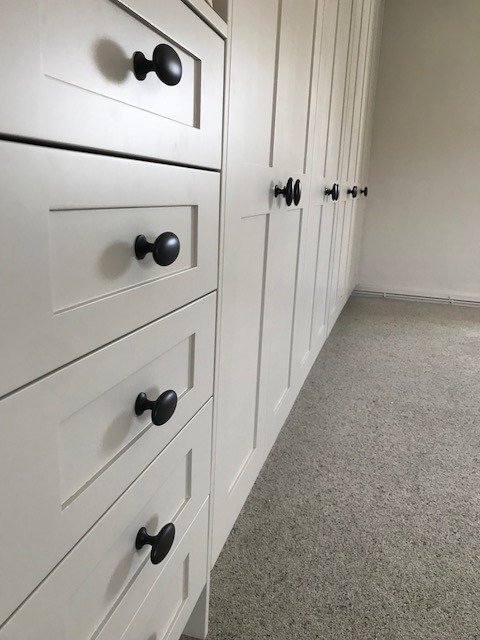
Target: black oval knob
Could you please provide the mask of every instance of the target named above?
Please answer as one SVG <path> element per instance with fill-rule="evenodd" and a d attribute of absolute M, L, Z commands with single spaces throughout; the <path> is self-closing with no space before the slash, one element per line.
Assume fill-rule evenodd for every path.
<path fill-rule="evenodd" d="M 281 194 L 285 199 L 287 206 L 291 206 L 293 199 L 293 178 L 288 178 L 286 185 L 282 190 L 278 185 L 275 187 L 274 194 L 276 198 Z"/>
<path fill-rule="evenodd" d="M 174 390 L 167 390 L 160 395 L 156 400 L 152 401 L 148 399 L 145 393 L 141 393 L 137 396 L 135 404 L 135 411 L 136 415 L 142 415 L 146 410 L 151 410 L 151 417 L 153 424 L 157 425 L 157 426 L 165 424 L 172 416 L 176 409 L 178 397 Z"/>
<path fill-rule="evenodd" d="M 301 197 L 301 182 L 298 178 L 295 182 L 293 192 L 293 201 L 296 206 L 300 203 Z"/>
<path fill-rule="evenodd" d="M 155 47 L 152 57 L 152 60 L 148 60 L 143 53 L 138 51 L 133 54 L 133 69 L 135 77 L 142 82 L 150 71 L 154 71 L 160 80 L 166 85 L 173 86 L 179 83 L 182 77 L 182 65 L 180 57 L 177 53 L 170 45 L 164 44 L 160 44 Z"/>
<path fill-rule="evenodd" d="M 351 195 L 353 197 L 351 198 L 356 198 L 358 194 L 358 188 L 356 185 L 351 188 L 347 190 L 347 194 Z"/>
<path fill-rule="evenodd" d="M 161 266 L 167 266 L 173 263 L 178 257 L 180 250 L 180 242 L 178 237 L 172 232 L 166 232 L 159 235 L 153 243 L 148 242 L 144 235 L 140 235 L 136 237 L 134 247 L 136 257 L 140 260 L 144 259 L 148 253 L 152 253 L 153 258 L 156 263 Z"/>
<path fill-rule="evenodd" d="M 151 550 L 150 557 L 152 564 L 159 564 L 167 555 L 173 544 L 175 536 L 175 527 L 173 523 L 167 523 L 156 536 L 149 536 L 145 527 L 140 528 L 137 534 L 135 542 L 135 546 L 138 551 L 146 545 L 151 545 L 152 549 Z"/>
<path fill-rule="evenodd" d="M 368 197 L 368 187 L 366 187 L 368 186 L 364 187 L 364 189 L 360 189 L 360 193 L 364 195 L 366 197 Z"/>
<path fill-rule="evenodd" d="M 331 196 L 333 201 L 337 201 L 339 198 L 340 192 L 338 183 L 334 183 L 331 189 L 326 188 L 325 191 L 325 195 L 327 196 Z"/>

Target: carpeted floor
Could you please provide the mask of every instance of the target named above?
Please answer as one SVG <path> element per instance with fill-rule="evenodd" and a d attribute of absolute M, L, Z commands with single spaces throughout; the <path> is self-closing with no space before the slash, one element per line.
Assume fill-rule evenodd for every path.
<path fill-rule="evenodd" d="M 480 639 L 480 311 L 474 308 L 352 297 L 318 359 L 212 573 L 210 640 L 315 640 L 447 640 Z"/>

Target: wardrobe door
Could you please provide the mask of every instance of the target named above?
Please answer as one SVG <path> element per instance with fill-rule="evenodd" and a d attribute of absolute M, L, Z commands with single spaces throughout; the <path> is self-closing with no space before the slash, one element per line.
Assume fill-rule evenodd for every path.
<path fill-rule="evenodd" d="M 217 374 L 217 403 L 212 552 L 215 561 L 263 463 L 263 432 L 259 425 L 258 404 L 258 381 L 260 368 L 266 261 L 269 217 L 276 201 L 273 194 L 274 172 L 271 160 L 272 146 L 272 106 L 274 97 L 277 44 L 280 4 L 279 0 L 233 0 L 229 22 L 234 25 L 231 35 L 230 98 L 226 168 L 227 177 L 225 198 L 224 257 L 221 270 Z"/>
<path fill-rule="evenodd" d="M 264 336 L 265 355 L 261 368 L 260 406 L 267 429 L 267 452 L 273 444 L 292 406 L 298 391 L 298 380 L 302 349 L 299 332 L 307 310 L 302 292 L 303 263 L 305 258 L 311 164 L 308 151 L 309 133 L 312 127 L 313 91 L 314 40 L 318 6 L 324 3 L 313 0 L 283 0 L 277 57 L 275 106 L 272 130 L 273 141 L 271 162 L 275 170 L 275 177 L 282 188 L 289 178 L 301 186 L 301 196 L 290 204 L 287 197 L 277 197 L 269 222 L 266 270 Z"/>
<path fill-rule="evenodd" d="M 382 19 L 383 4 L 382 0 L 365 0 L 362 22 L 362 33 L 366 37 L 362 95 L 359 118 L 358 133 L 358 143 L 356 148 L 355 167 L 356 179 L 362 190 L 361 196 L 357 199 L 353 214 L 352 227 L 351 233 L 352 237 L 347 274 L 350 291 L 357 285 L 357 273 L 359 250 L 364 213 L 366 207 L 368 191 L 365 193 L 365 187 L 369 187 L 368 170 L 373 112 L 373 104 L 376 78 L 376 73 L 380 42 L 380 34 Z"/>
<path fill-rule="evenodd" d="M 298 268 L 302 253 L 303 204 L 308 201 L 306 147 L 310 118 L 311 68 L 317 0 L 233 0 L 232 5 L 231 63 L 226 196 L 226 211 L 219 336 L 216 458 L 213 545 L 213 559 L 217 556 L 249 492 L 265 458 L 267 445 L 265 426 L 265 412 L 282 399 L 291 379 L 291 355 Z M 302 189 L 300 201 L 290 201 L 289 190 L 275 195 L 275 186 L 285 187 L 300 180 Z"/>
<path fill-rule="evenodd" d="M 339 0 L 324 0 L 317 37 L 320 42 L 316 110 L 314 116 L 314 129 L 311 136 L 312 158 L 309 208 L 310 226 L 306 241 L 307 245 L 305 262 L 306 270 L 313 276 L 309 296 L 309 317 L 307 321 L 308 339 L 308 348 L 303 355 L 306 362 L 310 353 L 316 356 L 327 335 L 326 327 L 329 275 L 333 237 L 335 201 L 331 195 L 325 195 L 326 189 L 331 189 L 335 181 L 331 174 L 327 176 L 327 170 L 331 162 L 332 152 L 328 153 L 327 147 L 330 140 L 330 146 L 338 117 L 338 109 L 332 109 L 332 88 L 337 32 L 337 21 L 339 10 Z M 336 146 L 338 152 L 338 140 Z"/>
<path fill-rule="evenodd" d="M 360 0 L 339 0 L 333 76 L 331 109 L 332 129 L 329 135 L 332 141 L 327 142 L 327 182 L 339 184 L 339 197 L 335 207 L 333 237 L 329 279 L 328 324 L 328 332 L 332 328 L 341 310 L 340 301 L 338 294 L 341 279 L 342 257 L 345 253 L 345 240 L 349 227 L 349 213 L 348 206 L 351 196 L 348 191 L 352 185 L 347 185 L 344 174 L 344 163 L 345 151 L 349 146 L 351 133 L 352 95 L 354 88 L 352 84 L 358 53 L 358 9 Z"/>
<path fill-rule="evenodd" d="M 339 272 L 336 291 L 335 305 L 336 315 L 341 311 L 350 293 L 348 272 L 351 252 L 353 248 L 357 203 L 362 196 L 360 192 L 361 186 L 358 181 L 357 164 L 357 156 L 359 144 L 361 111 L 362 104 L 369 21 L 371 0 L 354 0 L 354 7 L 352 19 L 348 71 L 345 104 L 345 112 L 342 147 L 341 182 L 345 199 L 341 240 L 341 246 L 339 262 Z"/>
<path fill-rule="evenodd" d="M 309 268 L 315 274 L 311 296 L 310 346 L 313 356 L 321 347 L 329 330 L 328 321 L 332 287 L 336 288 L 340 257 L 344 210 L 346 194 L 340 187 L 341 177 L 342 145 L 345 116 L 345 101 L 351 28 L 354 7 L 353 0 L 325 0 L 319 36 L 321 43 L 318 74 L 318 93 L 315 117 L 310 205 L 310 212 L 316 222 L 307 240 L 311 248 L 306 251 L 310 257 Z"/>

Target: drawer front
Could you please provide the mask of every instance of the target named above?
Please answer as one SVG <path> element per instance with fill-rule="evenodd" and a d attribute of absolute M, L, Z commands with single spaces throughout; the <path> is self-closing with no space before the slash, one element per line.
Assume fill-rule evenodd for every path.
<path fill-rule="evenodd" d="M 158 640 L 162 639 L 177 614 L 191 611 L 206 581 L 207 553 L 208 495 L 209 489 L 212 404 L 211 400 L 164 451 L 153 462 L 30 597 L 0 631 L 0 640 L 89 640 L 93 638 L 119 640 L 127 627 L 138 628 L 139 622 L 144 630 L 156 625 Z M 155 534 L 168 522 L 175 525 L 175 538 L 167 556 L 158 564 L 151 564 L 149 545 L 137 551 L 135 542 L 139 529 L 145 526 L 150 534 Z M 42 553 L 39 545 L 36 552 Z"/>
<path fill-rule="evenodd" d="M 0 528 L 0 563 L 3 579 L 0 586 L 0 621 L 11 612 L 142 472 L 212 395 L 215 311 L 215 294 L 211 295 L 120 340 L 4 399 L 0 404 L 0 423 L 2 427 L 2 447 L 0 453 L 0 503 L 2 507 L 2 521 L 9 526 Z M 174 413 L 165 424 L 153 424 L 152 410 L 136 416 L 135 409 L 137 396 L 144 392 L 151 401 L 167 391 L 174 391 L 179 398 Z"/>
<path fill-rule="evenodd" d="M 217 279 L 219 180 L 217 173 L 137 161 L 3 142 L 0 146 L 0 158 L 3 168 L 0 177 L 0 270 L 2 274 L 2 312 L 0 316 L 0 332 L 9 338 L 0 345 L 0 396 L 215 289 Z M 135 253 L 135 238 L 143 235 L 152 250 L 139 260 Z"/>
<path fill-rule="evenodd" d="M 124 2 L 112 0 L 10 0 L 2 9 L 0 51 L 13 61 L 0 74 L 4 95 L 10 97 L 0 104 L 1 131 L 6 134 L 26 136 L 187 164 L 215 168 L 220 168 L 223 86 L 224 41 L 180 0 L 129 0 Z M 168 82 L 176 82 L 180 76 L 166 78 L 162 76 L 165 55 L 180 58 L 181 78 L 176 85 L 165 84 L 152 70 L 143 81 L 136 79 L 133 68 L 133 55 L 138 50 L 150 61 L 156 45 L 164 45 L 159 60 L 159 74 Z"/>
<path fill-rule="evenodd" d="M 205 586 L 208 569 L 208 503 L 206 503 L 182 542 L 179 549 L 166 566 L 164 572 L 148 594 L 138 611 L 123 633 L 125 617 L 120 615 L 98 636 L 98 640 L 178 640 Z"/>

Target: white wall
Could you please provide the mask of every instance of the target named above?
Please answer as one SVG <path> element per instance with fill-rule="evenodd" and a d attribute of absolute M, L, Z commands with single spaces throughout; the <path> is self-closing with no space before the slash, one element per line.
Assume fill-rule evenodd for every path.
<path fill-rule="evenodd" d="M 475 300 L 480 300 L 480 0 L 386 0 L 383 34 L 374 118 L 368 204 L 365 219 L 361 252 L 358 289 Z"/>

